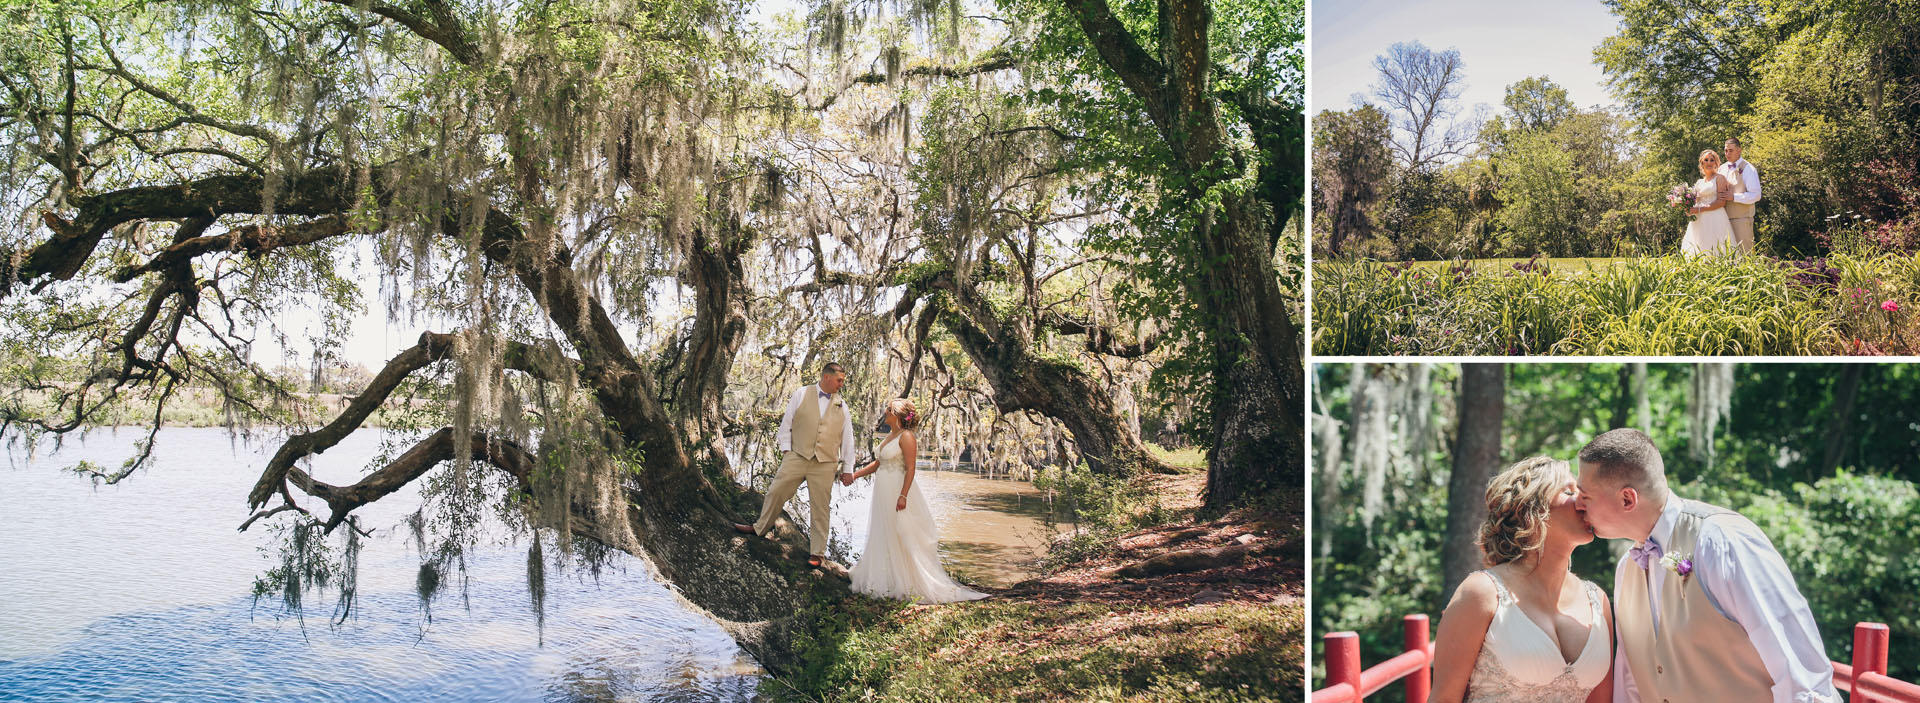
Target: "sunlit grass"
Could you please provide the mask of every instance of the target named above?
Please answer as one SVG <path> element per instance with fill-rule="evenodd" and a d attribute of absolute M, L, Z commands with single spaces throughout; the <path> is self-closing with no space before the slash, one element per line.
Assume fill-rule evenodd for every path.
<path fill-rule="evenodd" d="M 1301 698 L 1303 610 L 1298 599 L 1282 604 L 1222 603 L 1173 608 L 1094 602 L 1066 603 L 998 600 L 907 609 L 877 601 L 851 613 L 848 630 L 832 644 L 834 657 L 810 690 L 788 689 L 778 682 L 766 687 L 777 699 L 837 701 L 939 701 L 943 703 L 1028 701 L 1173 702 L 1297 701 Z"/>
<path fill-rule="evenodd" d="M 1544 271 L 1517 271 L 1510 260 L 1392 264 L 1373 262 L 1325 262 L 1316 264 L 1313 296 L 1315 352 L 1330 355 L 1414 354 L 1433 355 L 1828 355 L 1854 353 L 1914 353 L 1920 350 L 1920 330 L 1912 314 L 1920 267 L 1908 254 L 1829 258 L 1840 279 L 1835 286 L 1810 285 L 1791 265 L 1768 258 L 1658 257 L 1615 259 L 1542 260 Z"/>

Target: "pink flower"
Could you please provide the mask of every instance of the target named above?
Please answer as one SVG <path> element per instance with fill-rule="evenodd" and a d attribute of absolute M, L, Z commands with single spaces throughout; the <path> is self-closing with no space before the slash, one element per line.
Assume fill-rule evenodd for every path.
<path fill-rule="evenodd" d="M 1893 300 L 1887 300 L 1881 303 L 1880 307 L 1883 311 L 1892 312 L 1897 312 L 1900 308 L 1899 304 Z"/>

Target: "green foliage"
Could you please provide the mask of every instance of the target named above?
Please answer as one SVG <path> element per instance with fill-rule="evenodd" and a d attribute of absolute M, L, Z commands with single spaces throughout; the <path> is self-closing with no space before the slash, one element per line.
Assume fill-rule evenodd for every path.
<path fill-rule="evenodd" d="M 1905 255 L 1876 255 L 1867 257 L 1835 256 L 1828 260 L 1840 271 L 1839 293 L 1800 281 L 1797 268 L 1769 258 L 1633 258 L 1573 266 L 1561 264 L 1544 273 L 1523 273 L 1500 262 L 1457 262 L 1423 266 L 1328 262 L 1316 265 L 1314 349 L 1323 354 L 1550 354 L 1643 355 L 1696 354 L 1783 355 L 1899 352 L 1915 348 L 1916 321 L 1911 312 L 1916 295 L 1916 258 Z"/>
<path fill-rule="evenodd" d="M 1375 106 L 1367 105 L 1347 111 L 1322 110 L 1313 120 L 1314 138 L 1313 165 L 1316 233 L 1324 233 L 1324 240 L 1317 238 L 1316 245 L 1323 254 L 1338 256 L 1347 240 L 1368 238 L 1375 226 L 1369 213 L 1380 196 L 1392 162 L 1387 146 L 1390 135 L 1387 115 Z"/>
<path fill-rule="evenodd" d="M 1544 253 L 1554 256 L 1567 256 L 1590 252 L 1592 247 L 1580 245 L 1579 233 L 1591 230 L 1578 220 L 1583 213 L 1571 206 L 1581 193 L 1573 158 L 1563 147 L 1561 140 L 1550 129 L 1526 129 L 1518 132 L 1493 159 L 1493 168 L 1501 174 L 1499 195 L 1506 205 L 1499 211 L 1498 220 L 1511 234 L 1509 251 L 1516 253 Z"/>
<path fill-rule="evenodd" d="M 1033 482 L 1035 488 L 1049 494 L 1075 522 L 1076 528 L 1072 534 L 1051 544 L 1043 560 L 1050 569 L 1094 559 L 1109 552 L 1116 537 L 1160 516 L 1158 510 L 1149 510 L 1144 517 L 1136 508 L 1144 502 L 1159 500 L 1128 480 L 1092 472 L 1084 461 L 1073 467 L 1045 467 L 1039 471 Z"/>
<path fill-rule="evenodd" d="M 1200 426 L 1211 425 L 1213 345 L 1204 343 L 1209 322 L 1202 318 L 1197 298 L 1210 293 L 1195 286 L 1196 266 L 1165 266 L 1166 261 L 1196 261 L 1202 257 L 1194 227 L 1212 217 L 1224 197 L 1251 192 L 1260 211 L 1249 214 L 1295 235 L 1279 237 L 1273 256 L 1283 298 L 1299 300 L 1304 281 L 1302 244 L 1292 221 L 1302 210 L 1302 202 L 1268 202 L 1271 189 L 1278 181 L 1297 180 L 1298 156 L 1285 157 L 1288 139 L 1299 140 L 1289 129 L 1287 115 L 1304 104 L 1304 3 L 1299 0 L 1233 0 L 1211 3 L 1212 64 L 1209 99 L 1218 105 L 1228 145 L 1207 166 L 1193 170 L 1172 152 L 1141 102 L 1103 61 L 1067 6 L 1051 0 L 1001 0 L 1000 7 L 1016 21 L 1017 52 L 1026 57 L 1035 77 L 1048 77 L 1015 96 L 1075 136 L 1062 155 L 1061 168 L 1090 176 L 1088 181 L 1069 190 L 1076 199 L 1115 206 L 1120 222 L 1089 226 L 1084 244 L 1090 249 L 1129 263 L 1130 279 L 1113 290 L 1127 315 L 1164 320 L 1163 345 L 1173 351 L 1151 376 L 1150 389 L 1158 395 L 1191 399 Z M 1149 55 L 1159 55 L 1154 5 L 1129 1 L 1108 3 Z"/>
<path fill-rule="evenodd" d="M 1737 506 L 1766 533 L 1794 572 L 1795 581 L 1817 618 L 1829 660 L 1850 662 L 1854 624 L 1874 621 L 1890 626 L 1893 652 L 1907 652 L 1920 645 L 1920 563 L 1920 495 L 1912 481 L 1842 471 L 1813 483 L 1795 483 L 1789 490 L 1747 490 L 1704 483 L 1677 489 L 1712 503 Z M 1910 681 L 1920 674 L 1920 665 L 1897 655 L 1889 663 L 1890 675 Z"/>

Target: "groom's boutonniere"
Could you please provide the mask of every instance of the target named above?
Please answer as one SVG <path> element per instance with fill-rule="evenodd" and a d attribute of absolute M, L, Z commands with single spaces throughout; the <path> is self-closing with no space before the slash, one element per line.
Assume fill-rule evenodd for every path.
<path fill-rule="evenodd" d="M 1682 578 L 1683 582 L 1693 573 L 1694 565 L 1689 554 L 1679 553 L 1668 553 L 1661 558 L 1660 562 L 1666 569 Z"/>

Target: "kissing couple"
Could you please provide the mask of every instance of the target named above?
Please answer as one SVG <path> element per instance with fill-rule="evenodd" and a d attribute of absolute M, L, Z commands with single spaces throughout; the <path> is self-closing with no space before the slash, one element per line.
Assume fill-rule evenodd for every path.
<path fill-rule="evenodd" d="M 1676 703 L 1700 701 L 1838 703 L 1831 666 L 1814 619 L 1783 558 L 1753 522 L 1733 511 L 1676 496 L 1668 490 L 1661 454 L 1647 435 L 1635 429 L 1614 429 L 1598 436 L 1580 451 L 1577 479 L 1564 461 L 1536 456 L 1512 465 L 1490 481 L 1486 494 L 1487 518 L 1478 535 L 1487 568 L 1462 580 L 1440 621 L 1434 651 L 1432 701 L 1556 703 Z M 1569 571 L 1572 550 L 1596 537 L 1633 540 L 1635 546 L 1617 562 L 1613 604 L 1596 584 L 1581 580 Z"/>
<path fill-rule="evenodd" d="M 784 458 L 768 490 L 758 520 L 752 525 L 734 524 L 735 531 L 764 536 L 775 526 L 784 506 L 805 482 L 809 492 L 809 564 L 817 568 L 824 564 L 830 525 L 831 489 L 836 482 L 847 487 L 860 477 L 875 476 L 868 536 L 863 556 L 849 572 L 852 590 L 871 596 L 939 603 L 987 597 L 954 582 L 944 570 L 938 550 L 938 530 L 923 491 L 915 490 L 918 414 L 910 399 L 896 397 L 885 404 L 881 420 L 890 431 L 870 463 L 855 471 L 855 429 L 841 393 L 847 375 L 840 363 L 825 363 L 817 382 L 792 392 L 775 440 Z"/>

